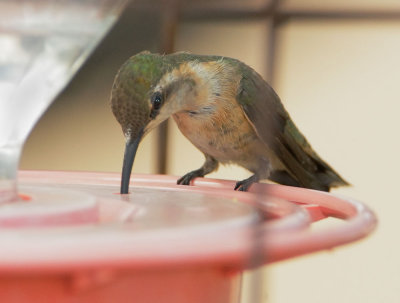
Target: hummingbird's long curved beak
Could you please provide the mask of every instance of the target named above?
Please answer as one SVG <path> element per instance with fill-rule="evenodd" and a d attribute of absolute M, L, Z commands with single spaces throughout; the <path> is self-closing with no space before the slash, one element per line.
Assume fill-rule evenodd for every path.
<path fill-rule="evenodd" d="M 137 149 L 143 135 L 143 129 L 136 138 L 129 138 L 127 139 L 125 148 L 123 164 L 121 182 L 121 186 L 120 193 L 123 194 L 128 194 L 129 190 L 129 186 L 131 173 Z"/>

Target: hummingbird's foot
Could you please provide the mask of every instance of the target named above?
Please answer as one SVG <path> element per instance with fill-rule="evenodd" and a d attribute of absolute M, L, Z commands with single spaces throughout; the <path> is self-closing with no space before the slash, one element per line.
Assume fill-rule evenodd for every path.
<path fill-rule="evenodd" d="M 248 178 L 241 181 L 238 181 L 235 186 L 234 190 L 244 191 L 248 191 L 249 187 L 254 183 L 258 181 L 259 179 L 257 175 L 252 175 L 252 176 Z"/>
<path fill-rule="evenodd" d="M 195 170 L 188 173 L 183 176 L 179 179 L 177 180 L 177 184 L 184 185 L 190 185 L 191 181 L 196 178 L 199 177 L 203 177 L 204 175 L 204 171 L 201 167 L 200 169 Z"/>

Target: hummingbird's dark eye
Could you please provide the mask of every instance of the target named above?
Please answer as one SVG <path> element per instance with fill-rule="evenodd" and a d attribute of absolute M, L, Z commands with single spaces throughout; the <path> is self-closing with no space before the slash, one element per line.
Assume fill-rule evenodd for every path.
<path fill-rule="evenodd" d="M 163 100 L 162 95 L 160 92 L 156 92 L 152 95 L 151 100 L 151 101 L 154 110 L 158 110 L 161 107 L 162 103 Z"/>

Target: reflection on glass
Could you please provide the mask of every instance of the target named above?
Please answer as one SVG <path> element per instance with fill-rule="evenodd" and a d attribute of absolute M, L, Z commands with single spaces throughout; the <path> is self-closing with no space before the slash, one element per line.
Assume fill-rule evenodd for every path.
<path fill-rule="evenodd" d="M 118 17 L 126 1 L 122 0 L 98 0 L 26 1 L 0 0 L 0 177 L 0 203 L 17 199 L 17 189 L 16 174 L 22 147 L 33 126 L 55 97 L 65 86 Z"/>

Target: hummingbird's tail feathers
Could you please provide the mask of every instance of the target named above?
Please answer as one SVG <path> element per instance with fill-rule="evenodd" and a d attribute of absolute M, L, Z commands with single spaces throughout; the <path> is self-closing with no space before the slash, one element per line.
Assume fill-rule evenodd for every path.
<path fill-rule="evenodd" d="M 296 177 L 296 171 L 291 172 L 283 170 L 278 170 L 272 171 L 269 177 L 270 180 L 283 185 L 299 187 L 314 189 L 324 191 L 330 191 L 331 188 L 336 187 L 345 186 L 349 186 L 350 184 L 344 180 L 334 171 L 328 166 L 328 168 L 323 168 L 316 172 L 312 174 L 305 173 L 308 177 L 304 179 L 304 172 L 300 174 L 303 178 L 299 179 L 302 181 L 298 181 L 299 173 Z"/>
<path fill-rule="evenodd" d="M 346 181 L 340 179 L 340 181 L 337 180 L 337 175 L 331 174 L 331 171 L 322 172 L 317 174 L 316 179 L 311 182 L 303 184 L 296 180 L 296 178 L 292 176 L 288 171 L 282 170 L 276 170 L 271 172 L 269 179 L 274 182 L 284 185 L 297 187 L 301 187 L 314 189 L 324 191 L 329 191 L 333 187 L 349 185 Z"/>
<path fill-rule="evenodd" d="M 277 140 L 275 145 L 275 149 L 280 159 L 285 166 L 289 174 L 295 178 L 302 187 L 325 191 L 329 191 L 332 187 L 345 186 L 350 184 L 346 181 L 325 162 L 318 155 L 288 116 L 283 133 L 277 133 L 276 136 Z"/>
<path fill-rule="evenodd" d="M 282 138 L 284 143 L 280 142 L 277 144 L 279 152 L 282 156 L 280 158 L 284 165 L 285 165 L 288 172 L 299 183 L 301 187 L 325 191 L 330 191 L 331 187 L 346 186 L 350 184 L 346 181 L 325 162 L 319 157 L 300 133 L 296 133 L 296 139 L 302 137 L 301 143 L 289 134 L 286 133 Z"/>
<path fill-rule="evenodd" d="M 325 184 L 328 188 L 328 192 L 331 187 L 350 186 L 350 184 L 345 180 L 335 171 L 325 162 L 318 157 L 318 161 L 317 164 L 319 169 L 318 170 L 317 176 L 320 181 L 320 183 Z"/>

